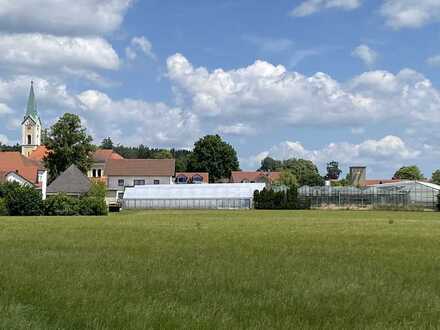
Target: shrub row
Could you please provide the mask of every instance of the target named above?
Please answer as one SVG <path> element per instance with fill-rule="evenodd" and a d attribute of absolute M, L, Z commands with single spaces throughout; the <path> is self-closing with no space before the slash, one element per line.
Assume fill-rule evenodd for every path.
<path fill-rule="evenodd" d="M 254 205 L 255 209 L 264 209 L 268 210 L 273 209 L 280 209 L 278 210 L 287 209 L 292 210 L 309 209 L 311 208 L 310 199 L 303 199 L 299 198 L 298 194 L 297 187 L 293 186 L 288 189 L 284 191 L 276 191 L 266 188 L 261 191 L 255 191 L 254 196 Z"/>
<path fill-rule="evenodd" d="M 0 186 L 0 215 L 21 216 L 36 216 L 40 215 L 55 216 L 65 216 L 88 215 L 92 216 L 105 215 L 108 213 L 108 208 L 101 193 L 96 194 L 93 188 L 89 194 L 80 198 L 70 197 L 64 194 L 48 197 L 44 202 L 41 197 L 41 193 L 34 188 L 29 186 L 24 186 L 14 183 L 8 183 Z"/>

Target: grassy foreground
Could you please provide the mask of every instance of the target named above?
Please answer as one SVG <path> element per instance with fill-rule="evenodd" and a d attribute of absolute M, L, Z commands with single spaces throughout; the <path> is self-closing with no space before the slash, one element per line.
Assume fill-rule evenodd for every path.
<path fill-rule="evenodd" d="M 341 212 L 310 211 L 286 212 L 172 211 L 151 211 L 135 213 L 124 213 L 102 218 L 0 218 L 0 329 L 134 329 L 167 328 L 231 329 L 242 328 L 265 329 L 309 328 L 330 329 L 407 329 L 440 327 L 440 215 L 435 213 Z"/>

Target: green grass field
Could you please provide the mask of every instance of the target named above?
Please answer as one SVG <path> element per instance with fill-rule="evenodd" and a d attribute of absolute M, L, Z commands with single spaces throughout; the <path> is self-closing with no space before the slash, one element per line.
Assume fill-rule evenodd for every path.
<path fill-rule="evenodd" d="M 241 328 L 264 329 L 310 328 L 323 329 L 407 329 L 440 327 L 440 213 L 424 213 L 285 211 L 276 212 L 252 211 L 150 211 L 146 212 L 114 214 L 103 218 L 0 218 L 0 329 L 139 329 L 162 328 L 234 329 Z"/>

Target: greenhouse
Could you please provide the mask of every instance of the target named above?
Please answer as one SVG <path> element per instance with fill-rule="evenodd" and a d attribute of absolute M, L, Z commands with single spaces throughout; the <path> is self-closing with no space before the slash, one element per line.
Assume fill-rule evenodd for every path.
<path fill-rule="evenodd" d="M 435 209 L 437 204 L 437 199 L 440 192 L 440 186 L 430 183 L 418 181 L 404 181 L 395 183 L 383 184 L 362 188 L 354 187 L 333 187 L 329 186 L 323 187 L 314 187 L 304 186 L 299 189 L 299 193 L 300 197 L 310 199 L 312 207 L 316 208 L 323 207 L 350 207 L 373 208 L 419 209 Z"/>
<path fill-rule="evenodd" d="M 245 183 L 241 184 L 229 184 L 181 185 L 158 185 L 138 186 L 126 188 L 123 199 L 123 207 L 126 209 L 249 209 L 253 207 L 253 195 L 256 190 L 262 191 L 265 187 L 265 183 Z"/>

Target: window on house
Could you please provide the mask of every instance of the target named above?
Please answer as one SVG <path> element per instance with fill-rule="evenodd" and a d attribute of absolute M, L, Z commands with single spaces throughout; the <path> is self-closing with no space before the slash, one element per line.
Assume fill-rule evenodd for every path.
<path fill-rule="evenodd" d="M 96 169 L 93 169 L 92 172 L 92 177 L 96 178 L 95 177 L 97 176 Z"/>
<path fill-rule="evenodd" d="M 177 183 L 180 184 L 186 184 L 188 182 L 188 178 L 186 176 L 182 175 L 180 176 L 178 176 L 177 179 Z"/>
<path fill-rule="evenodd" d="M 118 199 L 123 199 L 124 193 L 123 192 L 119 192 L 118 195 Z"/>
<path fill-rule="evenodd" d="M 192 183 L 199 184 L 203 182 L 203 177 L 199 175 L 195 175 L 192 180 L 194 182 Z"/>
<path fill-rule="evenodd" d="M 154 185 L 159 185 L 160 184 L 160 180 L 154 180 Z"/>
<path fill-rule="evenodd" d="M 134 185 L 137 186 L 141 186 L 145 185 L 145 180 L 134 180 Z"/>
<path fill-rule="evenodd" d="M 98 177 L 102 177 L 102 170 L 100 169 L 97 170 L 97 175 Z"/>
<path fill-rule="evenodd" d="M 31 143 L 32 141 L 31 135 L 28 135 L 27 138 L 27 144 L 29 145 L 33 144 Z"/>
<path fill-rule="evenodd" d="M 122 188 L 125 184 L 124 179 L 119 179 L 118 182 L 118 186 L 122 186 Z"/>

